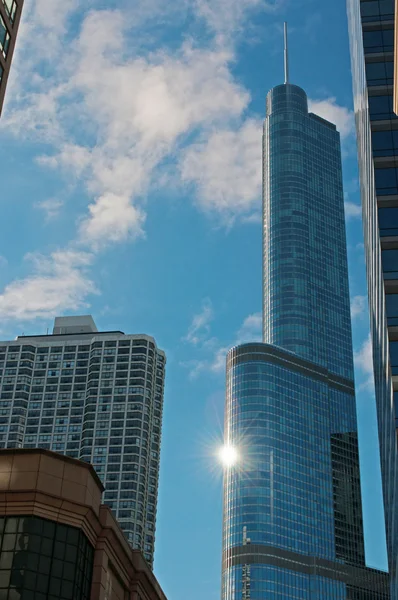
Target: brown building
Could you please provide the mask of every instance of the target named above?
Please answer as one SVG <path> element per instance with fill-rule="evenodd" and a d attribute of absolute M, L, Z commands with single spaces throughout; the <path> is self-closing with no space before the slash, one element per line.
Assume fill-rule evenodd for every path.
<path fill-rule="evenodd" d="M 109 508 L 101 503 L 103 487 L 93 467 L 87 463 L 43 449 L 9 449 L 0 451 L 0 600 L 167 600 L 151 570 L 139 551 L 131 549 Z"/>
<path fill-rule="evenodd" d="M 0 0 L 0 115 L 2 110 L 8 78 L 10 70 L 21 14 L 24 0 Z"/>

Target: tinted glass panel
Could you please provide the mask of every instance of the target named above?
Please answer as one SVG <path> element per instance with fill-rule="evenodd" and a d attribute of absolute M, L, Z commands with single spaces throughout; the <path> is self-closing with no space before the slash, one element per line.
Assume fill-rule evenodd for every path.
<path fill-rule="evenodd" d="M 385 169 L 375 169 L 375 176 L 376 190 L 378 195 L 389 195 L 398 194 L 398 189 L 397 172 L 395 168 L 389 168 Z"/>
<path fill-rule="evenodd" d="M 388 325 L 391 326 L 398 326 L 398 294 L 387 294 L 386 297 L 386 306 Z"/>
<path fill-rule="evenodd" d="M 362 21 L 366 22 L 382 20 L 390 20 L 394 18 L 394 0 L 374 0 L 367 2 L 361 2 L 360 6 L 361 8 Z"/>
<path fill-rule="evenodd" d="M 384 96 L 370 96 L 368 100 L 369 104 L 369 108 L 371 120 L 382 120 L 393 119 L 398 118 L 393 111 L 393 99 L 392 95 L 386 95 Z"/>
<path fill-rule="evenodd" d="M 382 236 L 394 236 L 398 235 L 398 208 L 382 208 L 378 210 L 380 234 Z"/>
<path fill-rule="evenodd" d="M 390 52 L 394 50 L 394 29 L 389 29 L 387 30 L 369 31 L 365 31 L 363 34 L 365 52 L 367 53 Z"/>
<path fill-rule="evenodd" d="M 372 140 L 373 156 L 395 156 L 398 152 L 398 130 L 389 130 L 387 131 L 378 131 L 372 133 Z"/>
<path fill-rule="evenodd" d="M 1 547 L 0 558 L 0 599 L 8 600 L 20 598 L 38 600 L 52 598 L 47 594 L 54 594 L 56 598 L 67 600 L 89 600 L 92 574 L 94 551 L 84 534 L 80 530 L 35 517 L 0 517 L 0 531 L 5 530 L 0 540 Z M 62 555 L 61 561 L 56 557 Z"/>
<path fill-rule="evenodd" d="M 393 341 L 389 343 L 390 351 L 391 366 L 398 366 L 398 341 Z"/>
<path fill-rule="evenodd" d="M 382 262 L 384 274 L 385 278 L 389 279 L 393 279 L 398 278 L 398 250 L 383 250 L 382 253 Z"/>
<path fill-rule="evenodd" d="M 384 62 L 366 63 L 366 73 L 367 81 L 369 86 L 373 86 L 392 85 L 393 81 L 394 74 L 393 61 L 387 61 L 389 62 Z"/>

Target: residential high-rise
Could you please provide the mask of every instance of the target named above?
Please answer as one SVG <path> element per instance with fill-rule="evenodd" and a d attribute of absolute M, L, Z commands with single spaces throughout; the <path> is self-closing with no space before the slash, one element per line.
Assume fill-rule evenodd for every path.
<path fill-rule="evenodd" d="M 224 488 L 223 570 L 222 600 L 262 600 L 266 598 L 298 598 L 332 600 L 383 600 L 389 598 L 388 575 L 366 567 L 365 560 L 351 330 L 340 140 L 336 127 L 308 110 L 307 96 L 302 89 L 289 83 L 286 76 L 286 83 L 269 91 L 263 139 L 264 343 L 245 344 L 231 349 L 227 359 L 227 383 L 225 425 L 225 444 L 237 453 L 237 462 L 225 471 Z"/>
<path fill-rule="evenodd" d="M 396 515 L 398 508 L 398 484 L 397 441 L 396 432 L 398 425 L 398 183 L 398 119 L 393 110 L 394 48 L 395 0 L 348 0 L 348 10 L 360 180 L 363 214 L 365 252 L 367 271 L 371 334 L 381 465 L 389 569 L 392 576 L 394 588 L 394 598 L 398 598 L 398 583 L 396 579 L 398 564 L 398 522 Z"/>
<path fill-rule="evenodd" d="M 0 115 L 1 113 L 9 74 L 15 45 L 24 0 L 0 0 Z"/>
<path fill-rule="evenodd" d="M 0 448 L 44 448 L 92 463 L 105 486 L 104 501 L 113 511 L 133 548 L 141 549 L 149 563 L 153 563 L 165 368 L 165 356 L 151 337 L 144 335 L 126 335 L 120 331 L 98 332 L 91 316 L 55 318 L 53 335 L 21 336 L 11 342 L 0 342 Z"/>

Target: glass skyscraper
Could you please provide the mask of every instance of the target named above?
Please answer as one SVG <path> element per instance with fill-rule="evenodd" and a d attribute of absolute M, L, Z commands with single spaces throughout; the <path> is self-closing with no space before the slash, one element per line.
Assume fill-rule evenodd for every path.
<path fill-rule="evenodd" d="M 225 471 L 224 492 L 223 563 L 222 600 L 383 600 L 389 598 L 387 574 L 366 567 L 365 563 L 352 348 L 340 141 L 335 125 L 309 112 L 306 94 L 300 87 L 286 83 L 271 90 L 268 95 L 263 141 L 264 179 L 263 199 L 264 343 L 247 344 L 233 348 L 227 357 L 227 383 L 224 443 L 237 449 L 238 461 Z"/>
<path fill-rule="evenodd" d="M 53 335 L 21 336 L 11 342 L 0 342 L 0 448 L 44 448 L 92 463 L 105 487 L 104 501 L 113 511 L 131 546 L 142 551 L 147 561 L 152 565 L 154 550 L 165 369 L 165 353 L 157 348 L 154 338 L 144 335 L 127 335 L 119 331 L 99 332 L 90 316 L 56 318 Z"/>
<path fill-rule="evenodd" d="M 398 119 L 393 110 L 394 52 L 395 0 L 348 0 L 348 10 L 359 167 L 364 229 L 365 254 L 367 267 L 368 291 L 377 413 L 388 558 L 393 587 L 393 597 L 398 599 L 398 583 L 396 578 L 398 566 L 398 472 L 397 449 L 398 405 Z"/>

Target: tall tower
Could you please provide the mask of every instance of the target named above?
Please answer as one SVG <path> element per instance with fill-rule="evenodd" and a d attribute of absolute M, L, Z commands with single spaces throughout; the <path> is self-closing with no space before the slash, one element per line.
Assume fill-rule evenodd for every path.
<path fill-rule="evenodd" d="M 52 335 L 22 336 L 11 342 L 0 342 L 0 448 L 41 448 L 51 450 L 92 463 L 105 487 L 104 502 L 112 509 L 132 547 L 142 550 L 147 561 L 152 565 L 154 551 L 165 367 L 165 353 L 156 347 L 154 338 L 146 335 L 126 335 L 120 331 L 99 332 L 91 316 L 56 317 Z"/>
<path fill-rule="evenodd" d="M 336 126 L 308 112 L 307 96 L 302 89 L 289 83 L 287 41 L 285 37 L 285 84 L 276 87 L 268 93 L 263 143 L 264 182 L 263 191 L 264 247 L 264 343 L 247 344 L 233 348 L 228 355 L 225 424 L 225 444 L 236 448 L 238 461 L 225 472 L 224 489 L 223 569 L 222 600 L 262 600 L 266 598 L 304 598 L 312 600 L 383 600 L 388 598 L 388 576 L 365 566 L 349 297 L 340 141 Z"/>

